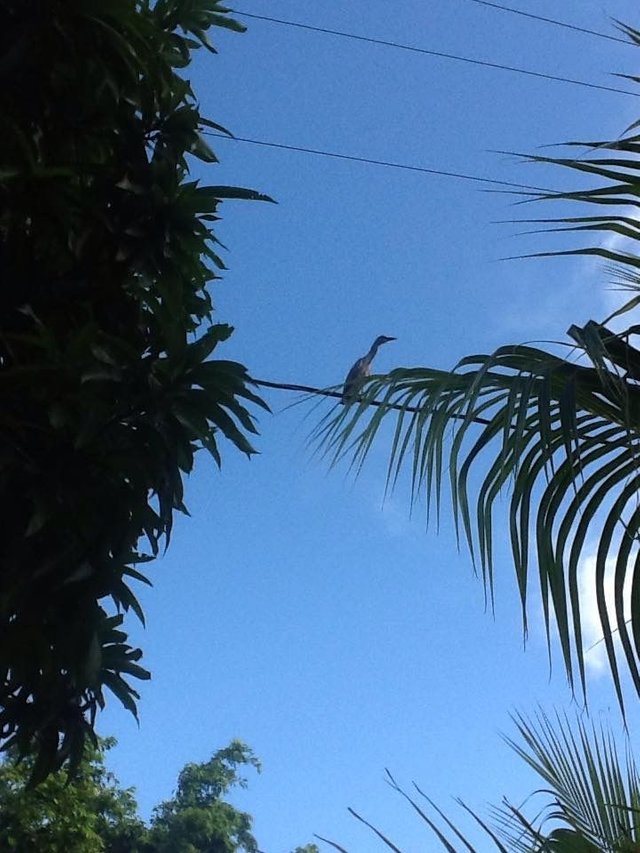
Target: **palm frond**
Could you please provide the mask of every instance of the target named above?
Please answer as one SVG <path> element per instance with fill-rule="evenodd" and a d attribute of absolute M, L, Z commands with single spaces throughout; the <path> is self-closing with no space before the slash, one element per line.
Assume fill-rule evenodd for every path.
<path fill-rule="evenodd" d="M 382 424 L 393 423 L 386 487 L 393 488 L 405 470 L 410 473 L 411 501 L 426 495 L 427 510 L 440 511 L 443 482 L 448 478 L 458 537 L 467 541 L 474 563 L 481 568 L 487 595 L 493 597 L 494 514 L 500 495 L 511 490 L 508 517 L 512 552 L 526 636 L 528 593 L 533 582 L 540 588 L 548 645 L 556 634 L 570 683 L 586 688 L 580 585 L 581 565 L 595 543 L 595 596 L 607 657 L 618 699 L 623 708 L 620 657 L 640 696 L 640 559 L 638 545 L 640 529 L 640 352 L 629 341 L 640 332 L 638 324 L 614 334 L 605 325 L 592 322 L 569 330 L 579 361 L 524 345 L 502 347 L 491 355 L 469 355 L 451 372 L 422 368 L 397 369 L 386 376 L 373 377 L 363 388 L 359 401 L 344 409 L 334 409 L 319 424 L 313 436 L 332 463 L 346 457 L 357 472 L 380 437 Z M 608 238 L 576 247 L 539 252 L 518 257 L 590 256 L 602 259 L 630 298 L 605 323 L 640 307 L 640 215 L 640 121 L 634 122 L 619 139 L 567 142 L 571 157 L 528 156 L 529 162 L 557 168 L 588 182 L 586 188 L 522 193 L 521 203 L 561 203 L 564 216 L 520 220 L 543 231 L 569 232 L 584 238 Z M 617 27 L 635 44 L 640 45 L 639 31 L 616 21 Z M 573 214 L 574 203 L 591 206 L 586 215 Z M 608 574 L 613 577 L 613 605 L 607 601 Z"/>
<path fill-rule="evenodd" d="M 534 582 L 530 556 L 535 552 L 548 644 L 555 629 L 570 683 L 586 688 L 579 580 L 581 562 L 597 541 L 595 591 L 606 650 L 619 701 L 623 707 L 622 686 L 613 632 L 618 631 L 623 656 L 640 695 L 640 607 L 632 608 L 630 632 L 626 625 L 625 583 L 631 583 L 633 601 L 640 601 L 640 580 L 637 543 L 640 532 L 640 384 L 640 351 L 598 323 L 569 329 L 582 364 L 530 346 L 504 346 L 492 354 L 465 357 L 452 372 L 422 368 L 396 369 L 386 376 L 372 376 L 353 405 L 333 408 L 317 426 L 313 437 L 333 464 L 346 457 L 359 470 L 385 424 L 393 421 L 386 486 L 393 488 L 405 468 L 409 468 L 411 500 L 424 496 L 428 507 L 439 509 L 447 473 L 457 534 L 468 546 L 474 563 L 480 567 L 488 596 L 494 595 L 494 513 L 501 494 L 510 488 L 509 531 L 525 634 L 527 630 L 527 596 Z M 614 561 L 615 600 L 613 614 L 606 600 L 605 583 L 609 562 Z"/>
<path fill-rule="evenodd" d="M 530 797 L 518 808 L 505 798 L 501 806 L 493 809 L 487 821 L 460 799 L 455 801 L 481 830 L 482 847 L 478 848 L 450 817 L 414 782 L 412 787 L 428 805 L 423 807 L 399 785 L 387 769 L 387 780 L 394 791 L 404 798 L 438 841 L 440 847 L 450 853 L 474 853 L 478 850 L 494 850 L 498 853 L 632 853 L 640 848 L 640 777 L 628 749 L 623 759 L 610 732 L 603 727 L 588 726 L 579 718 L 572 724 L 566 716 L 556 713 L 553 719 L 540 709 L 532 720 L 518 713 L 513 717 L 518 737 L 504 739 L 534 771 L 544 785 L 533 794 L 543 800 L 543 807 L 531 818 L 524 813 L 531 810 Z M 349 808 L 352 815 L 378 837 L 386 847 L 400 853 L 399 848 L 369 820 Z M 329 842 L 337 850 L 345 849 L 333 842 Z"/>
<path fill-rule="evenodd" d="M 640 122 L 634 122 L 618 140 L 572 141 L 565 145 L 583 149 L 584 155 L 575 157 L 549 157 L 536 155 L 525 157 L 529 162 L 557 167 L 597 178 L 601 185 L 578 190 L 527 194 L 526 201 L 563 202 L 595 205 L 603 210 L 597 215 L 567 216 L 553 218 L 521 219 L 521 223 L 536 224 L 542 226 L 534 232 L 572 232 L 583 235 L 602 233 L 613 238 L 603 244 L 523 255 L 518 257 L 551 257 L 565 255 L 583 255 L 601 257 L 614 269 L 616 279 L 637 284 L 640 267 L 640 259 L 633 247 L 640 238 L 640 225 L 636 214 L 640 205 L 640 136 L 636 132 Z M 637 299 L 632 299 L 619 309 L 617 315 L 632 310 L 638 305 Z M 621 27 L 631 37 L 635 31 L 627 27 Z M 615 156 L 601 156 L 608 151 L 615 152 Z"/>
<path fill-rule="evenodd" d="M 622 760 L 611 733 L 602 728 L 588 727 L 579 718 L 572 727 L 566 716 L 555 715 L 554 721 L 540 710 L 533 721 L 517 714 L 514 719 L 519 735 L 519 740 L 505 739 L 515 751 L 541 778 L 554 798 L 548 805 L 545 820 L 557 825 L 548 837 L 552 839 L 568 833 L 582 840 L 580 849 L 598 851 L 620 851 L 637 849 L 640 838 L 637 804 L 640 796 L 640 779 L 633 759 L 629 753 Z M 507 805 L 502 811 L 505 826 L 513 825 L 513 807 Z"/>

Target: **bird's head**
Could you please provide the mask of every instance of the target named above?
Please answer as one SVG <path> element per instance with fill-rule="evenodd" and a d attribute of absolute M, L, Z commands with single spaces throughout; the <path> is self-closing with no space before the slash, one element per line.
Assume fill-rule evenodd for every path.
<path fill-rule="evenodd" d="M 397 338 L 388 336 L 382 335 L 378 336 L 374 342 L 373 347 L 376 348 L 385 343 L 396 340 Z"/>

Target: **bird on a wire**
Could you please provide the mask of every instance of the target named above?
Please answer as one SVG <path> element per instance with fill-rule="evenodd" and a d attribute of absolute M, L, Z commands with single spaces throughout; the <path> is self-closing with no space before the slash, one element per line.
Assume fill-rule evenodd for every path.
<path fill-rule="evenodd" d="M 348 373 L 343 387 L 342 404 L 348 404 L 353 402 L 363 382 L 370 374 L 371 364 L 376 354 L 378 349 L 382 344 L 395 340 L 395 337 L 381 335 L 377 337 L 366 355 L 358 359 L 351 368 Z"/>

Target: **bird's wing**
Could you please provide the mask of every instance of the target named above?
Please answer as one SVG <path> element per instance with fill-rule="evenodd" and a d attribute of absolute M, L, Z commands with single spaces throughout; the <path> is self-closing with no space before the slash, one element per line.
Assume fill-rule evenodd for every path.
<path fill-rule="evenodd" d="M 356 390 L 360 382 L 368 373 L 368 365 L 365 358 L 359 358 L 354 364 L 349 371 L 345 380 L 343 388 L 343 402 L 347 402 Z"/>

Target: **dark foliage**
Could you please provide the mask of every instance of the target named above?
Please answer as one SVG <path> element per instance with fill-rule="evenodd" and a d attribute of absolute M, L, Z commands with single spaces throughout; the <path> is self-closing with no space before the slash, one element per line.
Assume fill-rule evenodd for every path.
<path fill-rule="evenodd" d="M 24 752 L 37 753 L 32 779 L 36 782 L 68 758 L 76 766 L 107 686 L 134 715 L 138 695 L 127 679 L 149 677 L 122 628 L 124 610 L 144 618 L 130 581 L 149 582 L 136 568 L 169 542 L 174 511 L 184 512 L 183 475 L 191 471 L 196 450 L 205 447 L 220 464 L 220 435 L 248 455 L 254 451 L 246 436 L 256 430 L 247 405 L 265 405 L 251 390 L 246 368 L 234 362 L 207 359 L 233 329 L 213 323 L 209 284 L 223 267 L 211 229 L 221 198 L 267 198 L 239 188 L 200 185 L 187 177 L 192 156 L 211 164 L 217 160 L 198 130 L 217 126 L 200 115 L 190 84 L 180 76 L 194 49 L 211 46 L 205 33 L 214 25 L 243 30 L 215 0 L 0 0 L 0 113 L 3 131 L 0 147 L 0 507 L 4 527 L 0 547 L 0 739 Z"/>

